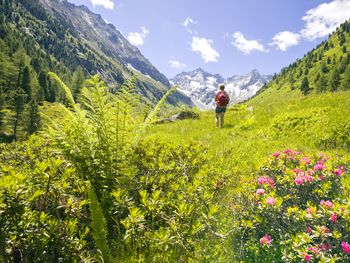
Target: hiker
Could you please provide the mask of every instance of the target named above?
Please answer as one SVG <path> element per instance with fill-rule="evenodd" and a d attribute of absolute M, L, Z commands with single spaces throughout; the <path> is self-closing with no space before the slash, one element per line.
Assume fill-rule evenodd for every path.
<path fill-rule="evenodd" d="M 229 102 L 229 97 L 227 93 L 224 89 L 225 89 L 225 85 L 223 84 L 219 84 L 219 91 L 216 93 L 215 98 L 216 106 L 215 113 L 215 121 L 217 129 L 219 127 L 223 128 L 224 124 L 224 115 L 226 111 L 226 108 Z"/>

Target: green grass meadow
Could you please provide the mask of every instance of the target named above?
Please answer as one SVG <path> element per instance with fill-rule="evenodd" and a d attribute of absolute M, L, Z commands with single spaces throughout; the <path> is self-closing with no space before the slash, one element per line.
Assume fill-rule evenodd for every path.
<path fill-rule="evenodd" d="M 171 123 L 156 125 L 149 128 L 148 136 L 181 144 L 192 142 L 199 142 L 208 147 L 208 152 L 213 162 L 217 162 L 218 167 L 226 167 L 242 178 L 249 178 L 249 174 L 255 170 L 275 151 L 290 148 L 305 152 L 323 151 L 332 154 L 348 154 L 350 140 L 345 138 L 349 135 L 350 109 L 350 92 L 346 91 L 316 95 L 303 96 L 298 91 L 288 92 L 284 90 L 267 90 L 266 92 L 244 104 L 230 106 L 225 115 L 225 127 L 221 129 L 215 127 L 215 114 L 213 110 L 202 112 L 199 120 L 184 120 Z"/>

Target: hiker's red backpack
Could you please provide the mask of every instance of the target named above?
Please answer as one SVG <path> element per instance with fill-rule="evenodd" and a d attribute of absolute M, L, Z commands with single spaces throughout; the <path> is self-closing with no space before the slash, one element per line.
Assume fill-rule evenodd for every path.
<path fill-rule="evenodd" d="M 228 102 L 228 96 L 226 92 L 220 92 L 218 96 L 218 106 L 227 106 Z"/>

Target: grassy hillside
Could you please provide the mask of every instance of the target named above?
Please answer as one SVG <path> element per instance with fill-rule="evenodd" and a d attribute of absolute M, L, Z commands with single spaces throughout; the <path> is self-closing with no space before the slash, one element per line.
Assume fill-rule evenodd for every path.
<path fill-rule="evenodd" d="M 266 90 L 271 88 L 276 90 L 283 89 L 288 91 L 296 89 L 301 90 L 303 94 L 328 92 L 328 91 L 345 90 L 350 90 L 350 22 L 349 20 L 340 25 L 334 33 L 330 35 L 328 39 L 324 41 L 314 49 L 310 51 L 302 58 L 292 63 L 287 67 L 283 68 L 279 74 L 274 76 L 273 80 L 266 84 L 258 93 L 259 94 Z"/>
<path fill-rule="evenodd" d="M 166 141 L 170 137 L 179 143 L 200 142 L 208 145 L 209 150 L 214 162 L 218 162 L 222 166 L 228 166 L 243 177 L 249 177 L 250 172 L 256 169 L 267 156 L 278 149 L 291 148 L 303 151 L 322 151 L 336 153 L 342 152 L 347 153 L 350 149 L 350 91 L 343 91 L 315 95 L 303 96 L 299 91 L 289 92 L 282 90 L 277 92 L 270 89 L 254 99 L 244 104 L 234 106 L 227 111 L 225 119 L 226 124 L 224 129 L 216 129 L 214 121 L 214 112 L 204 112 L 199 120 L 185 120 L 174 123 L 157 125 L 149 128 L 149 136 L 159 138 Z"/>

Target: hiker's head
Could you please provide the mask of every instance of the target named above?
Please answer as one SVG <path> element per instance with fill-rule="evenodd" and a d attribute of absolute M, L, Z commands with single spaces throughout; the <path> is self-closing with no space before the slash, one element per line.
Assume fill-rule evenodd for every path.
<path fill-rule="evenodd" d="M 225 85 L 223 84 L 219 84 L 219 88 L 220 90 L 224 90 L 225 89 Z"/>

